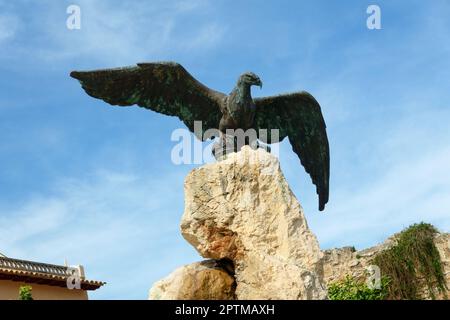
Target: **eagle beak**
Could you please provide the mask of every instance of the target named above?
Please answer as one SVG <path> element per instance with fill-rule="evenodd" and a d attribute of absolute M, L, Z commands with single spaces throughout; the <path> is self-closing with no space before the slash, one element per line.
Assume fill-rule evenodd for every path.
<path fill-rule="evenodd" d="M 263 85 L 262 81 L 259 79 L 258 78 L 256 85 L 260 87 L 261 90 L 263 86 Z"/>

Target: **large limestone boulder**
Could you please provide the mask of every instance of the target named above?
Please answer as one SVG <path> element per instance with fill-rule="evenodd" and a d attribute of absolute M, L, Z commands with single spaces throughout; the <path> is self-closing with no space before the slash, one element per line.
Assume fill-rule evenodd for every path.
<path fill-rule="evenodd" d="M 254 150 L 245 146 L 240 152 L 231 154 L 225 160 L 195 169 L 185 179 L 185 209 L 181 224 L 181 232 L 185 239 L 196 248 L 202 257 L 213 259 L 229 259 L 235 263 L 236 299 L 326 299 L 326 291 L 317 272 L 320 268 L 322 255 L 316 237 L 309 229 L 301 207 L 288 185 L 281 171 L 278 159 L 262 149 Z"/>
<path fill-rule="evenodd" d="M 149 292 L 149 300 L 233 300 L 235 291 L 235 281 L 227 266 L 220 261 L 209 260 L 188 265 L 181 267 L 176 270 L 166 278 L 155 283 Z"/>

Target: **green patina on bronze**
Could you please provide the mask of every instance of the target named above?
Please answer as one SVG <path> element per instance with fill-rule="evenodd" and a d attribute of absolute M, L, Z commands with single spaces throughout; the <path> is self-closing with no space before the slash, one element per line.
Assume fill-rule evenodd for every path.
<path fill-rule="evenodd" d="M 170 116 L 177 116 L 200 140 L 212 138 L 204 135 L 207 129 L 218 129 L 221 133 L 221 144 L 226 145 L 228 139 L 225 134 L 228 129 L 255 129 L 257 133 L 254 141 L 248 141 L 248 144 L 258 143 L 257 139 L 269 144 L 279 142 L 288 137 L 294 151 L 299 157 L 302 164 L 316 186 L 316 190 L 319 197 L 319 209 L 323 210 L 329 198 L 329 147 L 325 124 L 319 103 L 308 93 L 303 92 L 253 99 L 250 88 L 254 85 L 262 86 L 261 80 L 254 73 L 248 72 L 240 76 L 235 87 L 229 95 L 210 89 L 195 79 L 179 64 L 172 62 L 144 63 L 131 67 L 83 72 L 72 72 L 71 76 L 79 80 L 83 88 L 90 96 L 101 99 L 112 105 L 124 106 L 137 105 Z M 201 121 L 202 132 L 194 132 L 194 121 Z M 271 137 L 273 129 L 278 130 L 279 138 Z M 261 135 L 261 130 L 267 130 L 267 136 Z"/>

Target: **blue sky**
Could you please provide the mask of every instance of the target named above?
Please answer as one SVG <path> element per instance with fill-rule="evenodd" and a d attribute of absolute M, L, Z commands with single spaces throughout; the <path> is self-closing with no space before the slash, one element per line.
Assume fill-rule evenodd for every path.
<path fill-rule="evenodd" d="M 177 120 L 138 108 L 115 108 L 87 96 L 76 81 L 68 77 L 69 71 L 123 66 L 145 61 L 173 60 L 182 64 L 197 78 L 212 88 L 229 93 L 241 72 L 252 70 L 265 82 L 263 90 L 254 90 L 255 97 L 306 89 L 321 103 L 328 130 L 331 152 L 331 178 L 330 201 L 324 213 L 318 213 L 315 190 L 287 141 L 281 144 L 280 162 L 288 181 L 304 208 L 311 229 L 317 235 L 322 248 L 354 245 L 360 249 L 373 245 L 414 222 L 427 221 L 446 232 L 450 231 L 450 104 L 450 2 L 445 0 L 423 1 L 211 1 L 195 0 L 161 1 L 72 0 L 12 1 L 0 0 L 0 251 L 11 257 L 62 264 L 65 258 L 72 264 L 84 264 L 89 278 L 107 281 L 108 285 L 90 295 L 95 299 L 145 299 L 153 282 L 167 275 L 177 267 L 200 259 L 197 253 L 179 234 L 179 224 L 183 209 L 183 179 L 195 165 L 173 165 L 169 155 L 176 142 L 170 141 L 171 133 L 183 124 Z M 371 4 L 380 5 L 382 15 L 382 30 L 368 30 L 366 8 Z M 81 30 L 68 30 L 66 9 L 72 3 L 81 7 Z"/>

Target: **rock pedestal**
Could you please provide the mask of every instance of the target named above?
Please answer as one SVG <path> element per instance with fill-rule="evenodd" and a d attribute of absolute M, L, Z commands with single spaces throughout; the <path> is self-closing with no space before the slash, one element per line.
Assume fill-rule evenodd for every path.
<path fill-rule="evenodd" d="M 277 158 L 261 149 L 255 150 L 245 146 L 240 152 L 229 155 L 227 159 L 195 169 L 185 179 L 185 210 L 181 223 L 181 231 L 183 236 L 199 253 L 204 258 L 231 261 L 234 267 L 235 295 L 236 299 L 326 299 L 326 291 L 317 273 L 322 256 L 317 239 L 309 229 L 301 207 L 288 185 L 283 175 Z"/>

